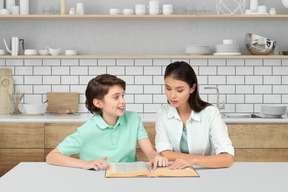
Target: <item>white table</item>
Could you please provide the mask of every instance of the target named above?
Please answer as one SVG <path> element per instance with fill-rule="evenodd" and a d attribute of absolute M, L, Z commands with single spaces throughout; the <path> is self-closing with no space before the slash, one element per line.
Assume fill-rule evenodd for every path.
<path fill-rule="evenodd" d="M 136 192 L 141 191 L 152 192 L 156 191 L 191 192 L 195 191 L 216 192 L 277 192 L 288 191 L 288 163 L 235 163 L 231 168 L 213 169 L 198 167 L 194 167 L 201 177 L 175 178 L 162 177 L 156 178 L 139 177 L 133 178 L 105 178 L 105 171 L 91 171 L 75 168 L 62 167 L 49 165 L 44 162 L 33 162 L 29 163 L 27 162 L 19 164 L 0 179 L 0 192 L 16 192 L 20 191 L 27 192 L 67 192 L 82 192 L 103 191 Z"/>

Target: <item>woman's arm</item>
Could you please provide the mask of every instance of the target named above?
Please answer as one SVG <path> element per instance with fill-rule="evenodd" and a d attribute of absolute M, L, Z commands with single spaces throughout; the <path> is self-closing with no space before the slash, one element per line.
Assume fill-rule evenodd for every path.
<path fill-rule="evenodd" d="M 193 155 L 175 152 L 169 151 L 168 150 L 160 153 L 162 156 L 168 158 L 169 161 L 176 161 L 170 165 L 170 168 L 175 169 L 180 169 L 188 166 L 192 166 L 194 165 L 206 167 L 217 168 L 231 167 L 234 162 L 233 157 L 233 156 L 227 153 L 222 153 L 218 155 L 207 156 Z"/>
<path fill-rule="evenodd" d="M 164 157 L 163 157 L 158 153 L 155 151 L 149 139 L 150 138 L 145 138 L 143 139 L 138 140 L 138 142 L 142 150 L 149 160 L 150 162 L 149 166 L 152 167 L 150 166 L 154 165 L 154 169 L 156 169 L 158 165 L 160 167 L 164 167 L 168 166 L 168 159 Z"/>
<path fill-rule="evenodd" d="M 60 151 L 56 148 L 55 148 L 48 154 L 46 158 L 46 162 L 49 164 L 57 165 L 61 166 L 72 167 L 87 169 L 93 169 L 97 170 L 100 168 L 102 171 L 103 169 L 101 165 L 102 165 L 107 169 L 111 168 L 110 167 L 108 163 L 106 162 L 107 158 L 108 157 L 106 157 L 102 159 L 98 159 L 90 161 L 86 161 L 84 160 L 78 159 L 68 156 L 65 155 L 59 152 Z"/>

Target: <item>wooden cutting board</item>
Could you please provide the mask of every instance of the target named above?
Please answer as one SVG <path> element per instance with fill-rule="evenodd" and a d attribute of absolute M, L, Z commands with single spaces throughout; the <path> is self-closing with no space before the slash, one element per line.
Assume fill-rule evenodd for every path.
<path fill-rule="evenodd" d="M 74 112 L 78 112 L 79 110 L 79 93 L 77 92 L 47 92 L 47 104 L 48 102 L 47 110 L 48 112 L 67 113 L 64 111 L 69 110 L 74 110 Z"/>
<path fill-rule="evenodd" d="M 12 73 L 12 69 L 8 68 L 0 68 L 0 114 L 9 114 L 10 112 L 10 100 L 8 94 L 11 94 L 12 96 L 13 90 L 13 86 Z"/>

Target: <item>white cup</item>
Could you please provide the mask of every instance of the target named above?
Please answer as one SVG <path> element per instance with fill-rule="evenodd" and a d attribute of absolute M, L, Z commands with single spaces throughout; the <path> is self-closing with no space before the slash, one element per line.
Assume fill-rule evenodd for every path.
<path fill-rule="evenodd" d="M 149 8 L 149 14 L 152 15 L 158 15 L 162 12 L 161 11 L 160 9 L 156 9 L 155 7 L 155 9 L 151 8 Z"/>
<path fill-rule="evenodd" d="M 146 10 L 146 5 L 144 4 L 136 4 L 135 6 L 135 10 L 138 9 L 142 9 Z"/>
<path fill-rule="evenodd" d="M 164 15 L 169 15 L 173 14 L 173 5 L 171 4 L 163 4 L 163 10 L 162 8 L 163 12 Z"/>
<path fill-rule="evenodd" d="M 0 15 L 9 15 L 10 13 L 11 12 L 7 9 L 0 9 Z"/>
<path fill-rule="evenodd" d="M 84 15 L 84 7 L 83 3 L 77 3 L 76 6 L 76 14 L 79 15 Z"/>
<path fill-rule="evenodd" d="M 261 13 L 266 14 L 267 12 L 267 7 L 264 5 L 260 5 L 262 6 L 258 6 L 258 13 Z"/>
<path fill-rule="evenodd" d="M 159 1 L 149 1 L 149 9 L 151 8 L 154 9 L 158 9 L 156 8 L 160 9 L 160 5 Z"/>
<path fill-rule="evenodd" d="M 124 15 L 133 15 L 134 14 L 134 10 L 132 9 L 123 9 L 122 12 Z"/>
<path fill-rule="evenodd" d="M 77 55 L 77 51 L 75 50 L 65 50 L 65 55 Z"/>
<path fill-rule="evenodd" d="M 230 39 L 224 39 L 223 42 L 223 44 L 228 45 L 235 44 L 238 42 L 236 40 Z"/>
<path fill-rule="evenodd" d="M 120 13 L 120 9 L 109 9 L 110 16 L 111 15 L 119 15 Z"/>
<path fill-rule="evenodd" d="M 135 14 L 138 15 L 145 15 L 146 13 L 146 9 L 135 9 Z"/>
<path fill-rule="evenodd" d="M 5 55 L 5 51 L 2 49 L 0 49 L 0 55 Z"/>
<path fill-rule="evenodd" d="M 11 15 L 20 15 L 20 7 L 16 5 L 13 5 L 10 7 Z"/>

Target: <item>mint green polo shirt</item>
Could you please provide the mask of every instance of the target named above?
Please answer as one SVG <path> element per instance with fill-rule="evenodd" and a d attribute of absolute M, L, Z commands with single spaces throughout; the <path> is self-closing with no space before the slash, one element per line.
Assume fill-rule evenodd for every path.
<path fill-rule="evenodd" d="M 100 115 L 96 114 L 85 123 L 85 124 L 78 128 L 76 132 L 66 137 L 56 148 L 63 154 L 68 156 L 79 153 L 79 158 L 88 161 L 97 159 L 101 159 L 107 156 L 107 162 L 133 162 L 137 161 L 136 152 L 136 145 L 137 141 L 148 137 L 147 133 L 142 123 L 140 116 L 135 112 L 125 111 L 123 116 L 119 117 L 114 127 L 108 125 L 103 119 Z"/>

